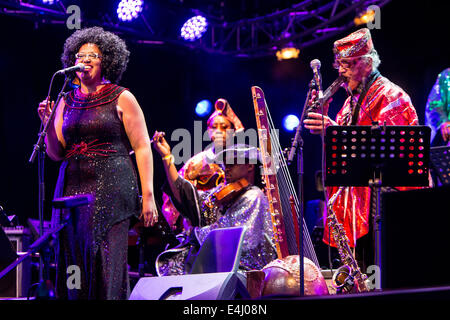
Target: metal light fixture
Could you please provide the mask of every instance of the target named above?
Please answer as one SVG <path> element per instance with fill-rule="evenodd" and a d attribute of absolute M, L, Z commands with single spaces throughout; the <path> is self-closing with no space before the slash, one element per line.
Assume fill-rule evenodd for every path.
<path fill-rule="evenodd" d="M 208 26 L 208 23 L 205 17 L 198 15 L 187 20 L 181 29 L 181 37 L 185 40 L 190 41 L 194 41 L 201 38 L 206 31 Z"/>
<path fill-rule="evenodd" d="M 277 50 L 276 54 L 278 61 L 298 58 L 300 51 L 299 49 L 295 47 L 292 43 L 291 43 L 279 50 Z"/>
<path fill-rule="evenodd" d="M 119 4 L 117 10 L 118 18 L 123 21 L 130 21 L 137 18 L 142 11 L 143 9 L 143 1 L 141 0 L 122 0 Z"/>
<path fill-rule="evenodd" d="M 355 26 L 356 25 L 360 25 L 369 23 L 374 21 L 375 20 L 375 16 L 376 14 L 374 10 L 366 10 L 362 12 L 354 19 Z"/>

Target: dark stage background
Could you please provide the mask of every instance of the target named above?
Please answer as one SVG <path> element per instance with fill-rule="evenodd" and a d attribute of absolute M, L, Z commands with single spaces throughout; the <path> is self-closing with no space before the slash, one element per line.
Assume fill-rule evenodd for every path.
<path fill-rule="evenodd" d="M 169 136 L 175 128 L 185 128 L 193 133 L 194 120 L 202 120 L 205 131 L 205 120 L 198 117 L 194 110 L 197 102 L 206 98 L 213 102 L 222 97 L 228 100 L 247 129 L 256 127 L 250 88 L 255 84 L 263 89 L 276 126 L 280 127 L 282 147 L 289 147 L 294 133 L 282 131 L 282 120 L 285 115 L 294 113 L 300 116 L 307 90 L 307 86 L 312 74 L 309 64 L 315 57 L 322 61 L 321 71 L 325 88 L 336 79 L 337 73 L 332 67 L 332 45 L 336 38 L 304 49 L 297 60 L 278 62 L 275 57 L 249 59 L 226 57 L 178 47 L 154 47 L 127 42 L 131 54 L 129 66 L 120 84 L 129 88 L 137 98 L 145 114 L 150 135 L 156 130 L 164 130 Z M 19 18 L 0 15 L 0 37 L 2 45 L 0 52 L 0 122 L 0 153 L 1 157 L 0 176 L 0 204 L 8 214 L 17 214 L 24 225 L 28 217 L 38 219 L 38 195 L 37 162 L 33 164 L 28 163 L 37 135 L 40 123 L 36 111 L 39 102 L 45 98 L 52 74 L 61 67 L 60 57 L 64 41 L 71 32 L 65 26 L 41 25 Z M 426 100 L 439 72 L 450 66 L 448 39 L 449 26 L 445 1 L 397 1 L 386 4 L 381 11 L 381 29 L 372 31 L 375 46 L 381 57 L 380 72 L 400 86 L 409 94 L 423 124 Z M 305 201 L 319 199 L 322 194 L 315 189 L 314 174 L 320 169 L 321 153 L 321 138 L 304 132 Z M 46 200 L 45 220 L 50 220 L 50 204 L 57 175 L 58 165 L 47 158 L 45 164 Z M 154 151 L 155 183 L 157 201 L 161 202 L 160 188 L 165 178 L 159 156 Z M 338 111 L 345 97 L 342 90 L 336 94 L 330 108 L 333 115 Z M 54 101 L 62 83 L 62 77 L 55 81 L 52 94 Z M 342 38 L 359 27 L 355 27 L 337 37 Z M 291 169 L 296 184 L 295 165 Z"/>

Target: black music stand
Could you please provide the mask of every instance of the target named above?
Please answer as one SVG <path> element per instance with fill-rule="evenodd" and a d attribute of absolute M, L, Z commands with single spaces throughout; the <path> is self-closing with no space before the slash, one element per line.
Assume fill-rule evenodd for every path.
<path fill-rule="evenodd" d="M 375 210 L 373 221 L 375 244 L 375 263 L 382 270 L 381 226 L 380 201 L 381 187 L 396 187 L 429 186 L 430 130 L 428 126 L 380 126 L 375 123 L 373 126 L 329 126 L 326 130 L 325 142 L 326 164 L 325 186 L 369 186 L 376 194 Z"/>
<path fill-rule="evenodd" d="M 435 182 L 436 185 L 450 185 L 450 146 L 441 146 L 439 147 L 432 147 L 430 150 L 430 155 L 431 169 L 433 177 L 436 181 Z"/>

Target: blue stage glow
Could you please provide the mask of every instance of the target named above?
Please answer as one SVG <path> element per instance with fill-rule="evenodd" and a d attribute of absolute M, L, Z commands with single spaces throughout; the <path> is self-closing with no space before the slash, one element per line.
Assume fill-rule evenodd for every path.
<path fill-rule="evenodd" d="M 284 117 L 283 121 L 283 125 L 285 129 L 289 131 L 293 131 L 299 124 L 300 121 L 299 120 L 297 116 L 291 114 Z"/>
<path fill-rule="evenodd" d="M 208 25 L 207 19 L 202 16 L 195 16 L 186 21 L 182 28 L 181 29 L 181 36 L 184 40 L 193 41 L 198 39 L 202 37 L 202 35 L 206 32 Z"/>
<path fill-rule="evenodd" d="M 118 18 L 123 21 L 130 21 L 138 17 L 138 15 L 142 12 L 143 8 L 143 1 L 141 0 L 122 0 L 119 4 L 117 10 Z"/>
<path fill-rule="evenodd" d="M 212 103 L 208 100 L 205 99 L 197 103 L 195 110 L 196 114 L 202 117 L 209 114 L 212 108 Z"/>

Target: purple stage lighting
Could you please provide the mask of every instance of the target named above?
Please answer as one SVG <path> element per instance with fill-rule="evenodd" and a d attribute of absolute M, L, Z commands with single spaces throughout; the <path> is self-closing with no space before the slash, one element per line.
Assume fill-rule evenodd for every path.
<path fill-rule="evenodd" d="M 117 10 L 118 18 L 123 21 L 130 21 L 138 17 L 139 13 L 142 12 L 143 8 L 143 1 L 141 0 L 122 0 L 119 4 Z"/>
<path fill-rule="evenodd" d="M 202 16 L 195 16 L 186 21 L 182 28 L 181 29 L 181 37 L 186 40 L 191 41 L 197 40 L 197 39 L 201 38 L 204 33 L 207 29 L 208 24 L 206 19 Z"/>
<path fill-rule="evenodd" d="M 54 4 L 56 0 L 42 0 L 43 4 L 47 4 L 50 5 Z"/>

